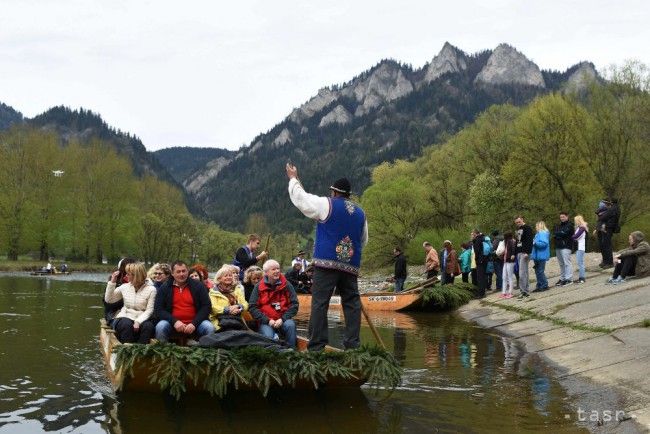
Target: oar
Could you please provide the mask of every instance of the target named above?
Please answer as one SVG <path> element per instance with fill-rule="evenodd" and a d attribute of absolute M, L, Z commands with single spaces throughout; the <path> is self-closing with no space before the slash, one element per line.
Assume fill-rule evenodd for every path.
<path fill-rule="evenodd" d="M 374 336 L 380 346 L 386 351 L 386 347 L 374 326 L 362 302 L 360 300 L 361 306 L 361 310 Z"/>
<path fill-rule="evenodd" d="M 426 280 L 407 290 L 397 293 L 398 294 L 402 294 L 409 293 L 422 288 L 430 284 L 435 284 L 438 280 L 438 278 L 439 277 L 435 276 L 431 278 Z"/>

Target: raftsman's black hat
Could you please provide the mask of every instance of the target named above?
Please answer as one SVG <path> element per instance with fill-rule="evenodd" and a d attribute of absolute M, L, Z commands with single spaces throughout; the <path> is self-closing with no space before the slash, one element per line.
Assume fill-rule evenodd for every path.
<path fill-rule="evenodd" d="M 333 185 L 330 186 L 329 189 L 335 191 L 339 193 L 350 195 L 351 191 L 351 185 L 348 179 L 346 178 L 341 178 L 337 180 L 336 180 Z"/>

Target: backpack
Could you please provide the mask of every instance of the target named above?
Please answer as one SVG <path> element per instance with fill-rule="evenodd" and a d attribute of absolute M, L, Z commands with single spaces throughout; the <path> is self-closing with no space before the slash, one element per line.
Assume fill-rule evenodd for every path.
<path fill-rule="evenodd" d="M 489 237 L 488 236 L 484 236 L 483 243 L 483 256 L 488 257 L 492 254 L 493 250 L 491 241 Z"/>

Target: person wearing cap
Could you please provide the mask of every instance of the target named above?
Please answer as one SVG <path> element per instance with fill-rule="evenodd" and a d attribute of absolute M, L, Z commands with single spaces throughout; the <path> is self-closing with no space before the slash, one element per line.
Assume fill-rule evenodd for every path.
<path fill-rule="evenodd" d="M 314 268 L 311 311 L 309 327 L 309 351 L 322 351 L 328 343 L 328 328 L 327 313 L 333 288 L 336 288 L 341 297 L 345 320 L 345 330 L 343 344 L 345 348 L 357 348 L 360 344 L 359 334 L 360 330 L 361 310 L 357 279 L 361 263 L 362 249 L 367 244 L 368 236 L 367 221 L 363 210 L 350 200 L 351 184 L 346 178 L 339 179 L 329 187 L 331 193 L 330 197 L 322 197 L 307 193 L 298 179 L 298 169 L 288 162 L 285 168 L 289 182 L 288 189 L 291 201 L 304 215 L 317 221 L 316 238 L 312 264 Z"/>
<path fill-rule="evenodd" d="M 305 259 L 305 254 L 304 250 L 300 250 L 297 254 L 297 255 L 293 260 L 293 262 L 299 262 L 301 266 L 300 273 L 305 273 L 308 266 L 309 266 L 310 262 Z"/>

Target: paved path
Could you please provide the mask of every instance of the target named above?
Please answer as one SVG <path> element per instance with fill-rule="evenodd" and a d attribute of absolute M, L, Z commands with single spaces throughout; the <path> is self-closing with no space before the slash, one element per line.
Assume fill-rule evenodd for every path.
<path fill-rule="evenodd" d="M 457 311 L 462 317 L 510 336 L 525 344 L 528 351 L 542 357 L 556 369 L 560 381 L 577 404 L 576 415 L 568 415 L 578 423 L 579 416 L 587 420 L 581 424 L 596 432 L 650 432 L 650 327 L 643 327 L 644 320 L 650 320 L 650 278 L 630 280 L 623 285 L 607 285 L 606 281 L 612 271 L 604 272 L 592 267 L 587 276 L 587 283 L 554 288 L 540 293 L 533 293 L 527 300 L 500 299 L 497 293 L 492 293 L 482 300 L 474 300 Z M 598 415 L 601 420 L 600 424 L 594 421 Z M 557 278 L 548 278 L 551 285 Z M 622 411 L 619 416 L 616 421 L 616 411 Z M 584 412 L 579 415 L 578 408 Z"/>

